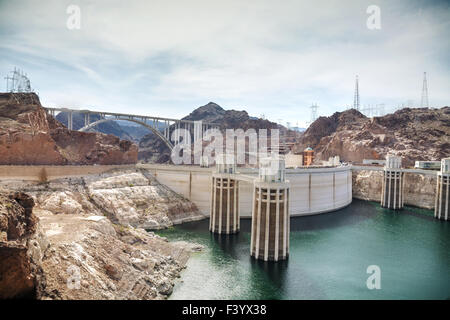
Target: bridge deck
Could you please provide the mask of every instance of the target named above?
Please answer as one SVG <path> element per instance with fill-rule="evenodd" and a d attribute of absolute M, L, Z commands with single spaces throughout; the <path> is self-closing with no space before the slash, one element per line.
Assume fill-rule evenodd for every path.
<path fill-rule="evenodd" d="M 61 108 L 43 107 L 45 110 L 58 112 L 62 112 L 90 114 L 97 114 L 105 116 L 109 116 L 118 117 L 126 119 L 126 118 L 133 119 L 140 119 L 144 120 L 145 119 L 163 121 L 177 122 L 190 123 L 194 123 L 198 121 L 169 118 L 153 116 L 142 115 L 128 114 L 112 112 L 87 110 L 85 109 L 82 110 L 66 108 Z M 217 126 L 218 124 L 207 122 L 202 122 L 203 125 Z"/>

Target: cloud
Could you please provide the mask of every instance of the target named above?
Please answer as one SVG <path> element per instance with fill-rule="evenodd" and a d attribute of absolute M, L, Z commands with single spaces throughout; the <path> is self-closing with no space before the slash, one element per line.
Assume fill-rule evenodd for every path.
<path fill-rule="evenodd" d="M 412 1 L 380 1 L 382 30 L 376 31 L 366 29 L 367 9 L 371 1 L 316 1 L 313 7 L 309 1 L 217 1 L 191 0 L 187 1 L 35 1 L 0 2 L 0 32 L 2 36 L 0 66 L 4 74 L 13 64 L 19 64 L 29 73 L 34 84 L 39 87 L 42 100 L 56 104 L 80 102 L 82 108 L 92 106 L 136 113 L 158 113 L 163 116 L 183 116 L 199 105 L 215 100 L 226 107 L 245 108 L 252 114 L 259 115 L 263 113 L 273 120 L 280 119 L 304 122 L 309 119 L 309 105 L 314 102 L 320 105 L 319 114 L 329 114 L 352 103 L 355 74 L 360 76 L 361 100 L 363 104 L 385 103 L 393 106 L 409 99 L 420 100 L 422 71 L 428 71 L 430 100 L 435 105 L 448 105 L 449 63 L 448 54 L 449 8 L 447 4 Z M 66 9 L 69 4 L 78 4 L 81 9 L 81 29 L 74 31 L 66 29 Z"/>

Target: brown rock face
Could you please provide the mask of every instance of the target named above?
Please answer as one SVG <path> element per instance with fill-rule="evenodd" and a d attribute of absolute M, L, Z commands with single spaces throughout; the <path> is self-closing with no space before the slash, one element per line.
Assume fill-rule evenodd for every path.
<path fill-rule="evenodd" d="M 412 166 L 416 160 L 439 160 L 450 155 L 450 107 L 445 107 L 440 109 L 432 109 L 422 108 L 412 109 L 406 108 L 382 117 L 368 118 L 353 109 L 342 112 L 338 112 L 329 117 L 320 117 L 311 125 L 294 148 L 295 151 L 300 151 L 309 146 L 315 149 L 316 160 L 325 160 L 332 156 L 339 155 L 342 160 L 361 163 L 363 159 L 383 159 L 389 152 L 402 156 L 404 166 Z"/>
<path fill-rule="evenodd" d="M 0 192 L 0 299 L 22 297 L 35 297 L 39 295 L 39 291 L 45 281 L 41 266 L 41 261 L 46 245 L 45 239 L 38 228 L 38 220 L 33 214 L 32 209 L 34 205 L 33 199 L 24 193 L 18 192 Z"/>
<path fill-rule="evenodd" d="M 34 93 L 26 94 L 0 93 L 0 164 L 31 165 L 99 164 L 132 164 L 137 162 L 137 146 L 128 141 L 122 140 L 114 136 L 97 133 L 80 132 L 68 130 L 51 116 L 47 114 L 40 104 L 39 99 Z"/>

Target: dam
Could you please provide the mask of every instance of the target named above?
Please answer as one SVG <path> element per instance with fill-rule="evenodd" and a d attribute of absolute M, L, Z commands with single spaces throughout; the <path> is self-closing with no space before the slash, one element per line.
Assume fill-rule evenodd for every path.
<path fill-rule="evenodd" d="M 292 217 L 314 215 L 338 210 L 349 205 L 353 199 L 379 202 L 383 195 L 383 167 L 377 166 L 348 165 L 350 166 L 320 167 L 303 167 L 295 169 L 285 168 L 286 179 L 290 184 L 289 210 Z M 145 169 L 152 173 L 158 181 L 194 203 L 205 217 L 209 217 L 211 205 L 212 178 L 216 168 L 185 165 L 151 164 L 131 165 L 0 165 L 0 179 L 6 183 L 20 180 L 27 181 L 40 181 L 44 171 L 47 181 L 65 178 L 76 178 L 91 174 L 99 174 L 114 169 Z M 404 189 L 402 188 L 402 200 L 406 206 L 410 206 L 433 210 L 441 204 L 441 214 L 435 215 L 448 221 L 448 204 L 447 184 L 442 183 L 437 179 L 449 175 L 445 169 L 442 175 L 433 170 L 411 169 L 402 168 L 401 171 L 404 175 Z M 258 169 L 238 167 L 236 174 L 236 182 L 239 186 L 236 198 L 240 217 L 245 219 L 251 218 L 252 210 L 253 184 L 258 175 Z M 444 169 L 448 167 L 449 159 L 443 159 L 447 165 Z"/>
<path fill-rule="evenodd" d="M 324 213 L 340 209 L 350 204 L 352 200 L 352 177 L 351 166 L 344 166 L 340 167 L 307 168 L 291 169 L 286 169 L 286 178 L 290 183 L 290 216 L 303 216 Z M 190 166 L 179 166 L 155 164 L 141 164 L 137 165 L 146 169 L 153 173 L 159 182 L 166 185 L 176 192 L 181 194 L 196 204 L 199 209 L 205 216 L 209 217 L 210 208 L 213 168 L 206 168 Z M 252 218 L 253 181 L 258 177 L 258 169 L 246 168 L 238 168 L 236 176 L 239 180 L 239 206 L 241 218 Z"/>

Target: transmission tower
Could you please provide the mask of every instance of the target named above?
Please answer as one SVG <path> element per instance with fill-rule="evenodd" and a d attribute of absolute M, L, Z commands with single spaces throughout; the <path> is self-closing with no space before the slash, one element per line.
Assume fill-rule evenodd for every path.
<path fill-rule="evenodd" d="M 384 115 L 385 111 L 385 105 L 383 104 L 378 104 L 374 105 L 367 105 L 360 109 L 360 112 L 367 116 L 367 117 L 371 117 L 380 116 Z"/>
<path fill-rule="evenodd" d="M 384 103 L 382 104 L 377 105 L 378 109 L 378 116 L 382 116 L 385 115 L 385 105 Z"/>
<path fill-rule="evenodd" d="M 313 123 L 317 118 L 317 111 L 318 107 L 317 104 L 312 104 L 310 108 L 311 108 L 311 123 Z"/>
<path fill-rule="evenodd" d="M 27 75 L 23 73 L 20 69 L 14 68 L 14 70 L 9 74 L 12 74 L 5 77 L 6 81 L 6 90 L 7 92 L 28 93 L 32 91 L 31 86 L 30 80 L 28 79 Z"/>
<path fill-rule="evenodd" d="M 358 76 L 356 76 L 355 88 L 354 99 L 354 103 L 353 108 L 359 111 L 360 109 L 360 102 L 359 91 Z"/>
<path fill-rule="evenodd" d="M 427 108 L 429 107 L 428 96 L 428 89 L 426 76 L 426 72 L 424 72 L 423 85 L 422 92 L 421 103 L 421 107 L 423 108 Z"/>

